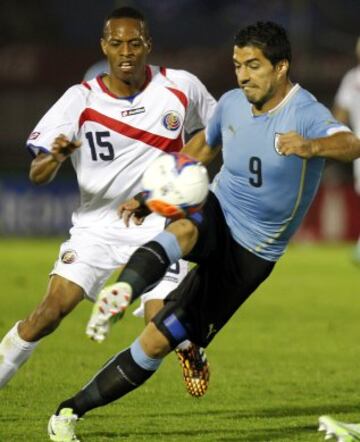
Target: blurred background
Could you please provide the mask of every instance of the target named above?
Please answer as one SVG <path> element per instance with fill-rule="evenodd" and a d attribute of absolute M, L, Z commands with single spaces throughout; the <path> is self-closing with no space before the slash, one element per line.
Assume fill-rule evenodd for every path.
<path fill-rule="evenodd" d="M 217 99 L 228 89 L 236 87 L 231 58 L 233 36 L 238 28 L 258 20 L 274 20 L 287 28 L 293 48 L 292 80 L 309 89 L 320 101 L 331 108 L 338 85 L 345 72 L 356 64 L 354 50 L 357 38 L 360 34 L 360 0 L 132 0 L 124 1 L 102 0 L 32 0 L 1 0 L 0 29 L 0 236 L 65 235 L 70 224 L 71 213 L 78 200 L 76 182 L 69 163 L 65 166 L 55 181 L 48 186 L 36 187 L 27 178 L 31 157 L 25 147 L 26 138 L 42 115 L 68 87 L 81 81 L 89 67 L 102 59 L 99 44 L 104 17 L 113 9 L 120 6 L 133 6 L 142 10 L 148 18 L 155 47 L 150 58 L 151 63 L 170 67 L 187 69 L 198 76 Z M 304 241 L 329 240 L 355 240 L 359 232 L 360 222 L 359 198 L 352 188 L 352 166 L 328 163 L 319 194 L 296 239 Z"/>

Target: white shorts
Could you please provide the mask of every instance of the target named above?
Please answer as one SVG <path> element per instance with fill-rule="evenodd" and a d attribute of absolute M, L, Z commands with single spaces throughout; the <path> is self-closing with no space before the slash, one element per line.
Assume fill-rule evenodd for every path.
<path fill-rule="evenodd" d="M 98 294 L 114 271 L 127 263 L 132 253 L 136 250 L 138 246 L 120 245 L 109 244 L 101 242 L 96 242 L 96 238 L 91 238 L 86 235 L 73 235 L 70 239 L 61 245 L 59 255 L 50 274 L 51 275 L 56 274 L 65 278 L 75 283 L 84 289 L 85 295 L 91 301 L 95 302 Z M 171 291 L 175 289 L 187 273 L 188 265 L 186 261 L 182 260 L 169 268 L 163 279 L 155 288 L 143 295 L 142 300 L 153 299 L 164 299 Z"/>

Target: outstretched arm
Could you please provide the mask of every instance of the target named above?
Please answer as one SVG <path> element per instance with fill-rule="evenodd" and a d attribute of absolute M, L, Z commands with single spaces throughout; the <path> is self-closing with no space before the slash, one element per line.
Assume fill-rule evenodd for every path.
<path fill-rule="evenodd" d="M 32 182 L 36 184 L 44 184 L 50 182 L 56 175 L 63 162 L 81 145 L 80 141 L 71 142 L 67 137 L 61 134 L 56 138 L 52 144 L 52 149 L 50 153 L 41 153 L 37 155 L 32 162 L 30 168 L 29 177 Z"/>
<path fill-rule="evenodd" d="M 180 152 L 184 153 L 206 165 L 210 163 L 216 156 L 220 150 L 221 146 L 211 147 L 206 142 L 204 131 L 200 131 L 190 139 L 188 143 L 183 148 Z M 146 205 L 143 193 L 141 191 L 133 198 L 121 204 L 118 209 L 119 216 L 123 219 L 126 226 L 130 225 L 131 218 L 136 225 L 141 225 L 147 215 L 151 213 L 151 212 Z"/>
<path fill-rule="evenodd" d="M 45 153 L 39 153 L 34 159 L 31 164 L 30 168 L 29 177 L 32 182 L 36 184 L 42 184 L 50 182 L 56 175 L 61 165 L 56 159 L 53 155 Z"/>
<path fill-rule="evenodd" d="M 207 144 L 205 137 L 205 131 L 200 131 L 188 141 L 181 151 L 182 152 L 190 156 L 206 165 L 210 164 L 215 157 L 216 157 L 220 150 L 221 146 L 212 147 Z"/>
<path fill-rule="evenodd" d="M 339 132 L 327 137 L 312 139 L 306 139 L 294 131 L 279 136 L 278 145 L 279 152 L 284 155 L 297 155 L 303 158 L 322 157 L 346 162 L 348 161 L 352 161 L 360 156 L 360 139 L 356 137 L 353 133 L 344 131 L 345 132 Z"/>

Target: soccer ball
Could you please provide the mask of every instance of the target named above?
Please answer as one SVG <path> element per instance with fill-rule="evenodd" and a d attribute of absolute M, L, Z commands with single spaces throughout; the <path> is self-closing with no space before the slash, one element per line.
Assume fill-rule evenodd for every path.
<path fill-rule="evenodd" d="M 146 203 L 150 210 L 163 216 L 170 218 L 182 218 L 199 210 L 203 204 L 208 193 L 209 180 L 206 168 L 201 163 L 182 153 L 170 153 L 158 157 L 145 171 L 142 178 L 142 184 Z"/>

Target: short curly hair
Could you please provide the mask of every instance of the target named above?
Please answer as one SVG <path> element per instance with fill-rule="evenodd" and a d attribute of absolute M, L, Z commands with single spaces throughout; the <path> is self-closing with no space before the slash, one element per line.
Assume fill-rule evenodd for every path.
<path fill-rule="evenodd" d="M 265 57 L 274 65 L 280 61 L 286 59 L 290 65 L 292 57 L 291 47 L 286 30 L 281 26 L 273 22 L 257 22 L 256 24 L 250 25 L 240 30 L 235 36 L 234 40 L 235 46 L 242 47 L 249 46 L 253 46 L 261 49 Z"/>
<path fill-rule="evenodd" d="M 146 19 L 143 13 L 139 10 L 129 6 L 126 6 L 115 9 L 105 18 L 104 25 L 104 35 L 105 33 L 106 25 L 108 21 L 112 19 L 125 18 L 131 18 L 137 20 L 142 23 L 142 24 L 146 37 L 149 37 L 150 34 L 148 24 Z"/>

